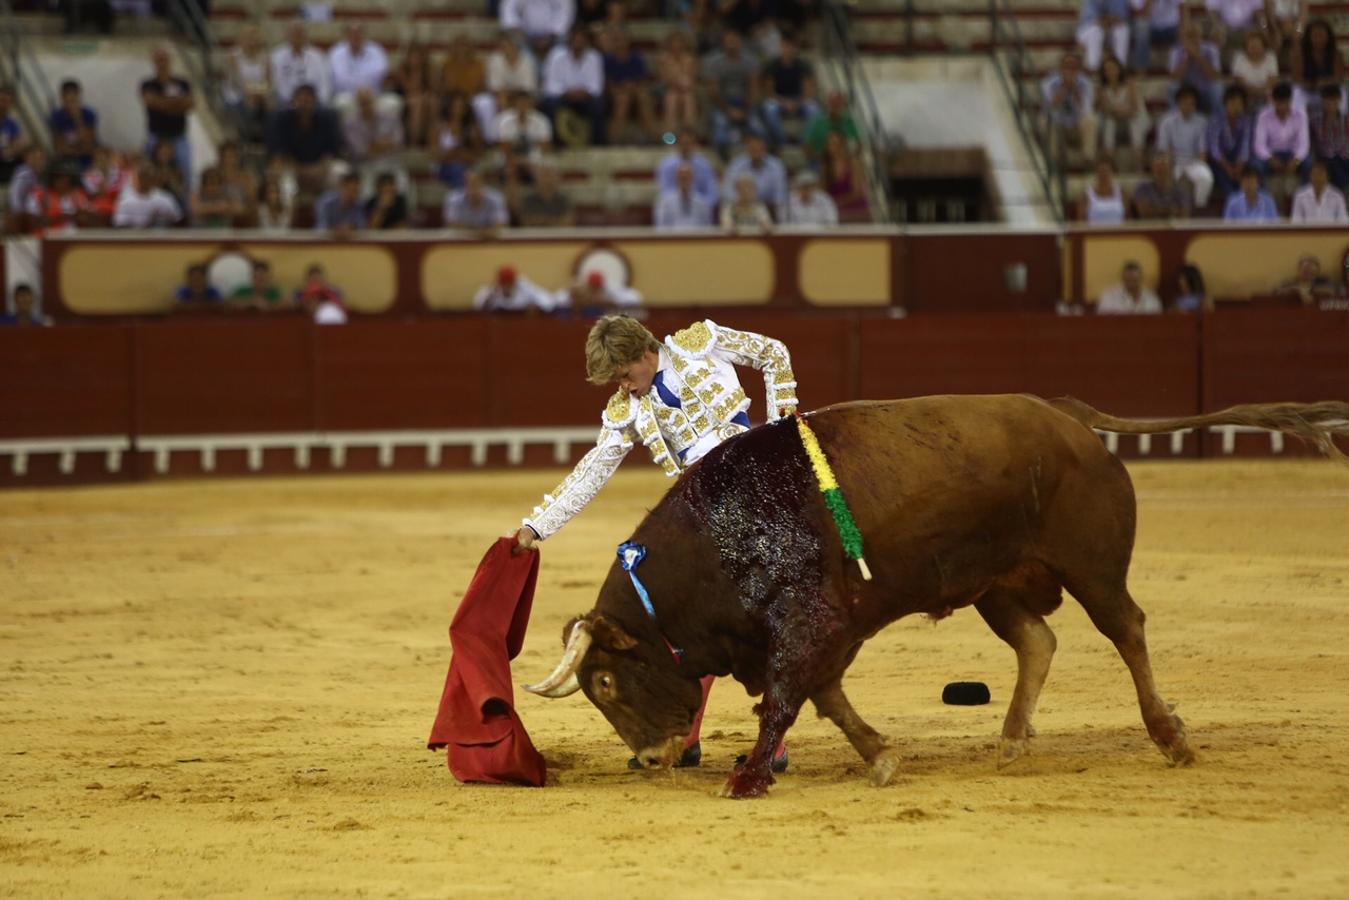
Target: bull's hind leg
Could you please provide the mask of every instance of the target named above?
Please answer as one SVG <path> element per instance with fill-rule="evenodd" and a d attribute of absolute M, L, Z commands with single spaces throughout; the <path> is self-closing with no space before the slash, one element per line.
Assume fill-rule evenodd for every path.
<path fill-rule="evenodd" d="M 995 587 L 974 604 L 978 612 L 994 632 L 1014 649 L 1017 657 L 1018 671 L 1016 685 L 1006 716 L 998 749 L 997 765 L 1000 769 L 1029 752 L 1029 739 L 1035 735 L 1032 718 L 1056 648 L 1056 638 L 1042 616 L 1028 608 L 1022 596 L 1000 587 Z M 1057 598 L 1057 585 L 1053 589 L 1053 598 Z"/>
<path fill-rule="evenodd" d="M 886 740 L 858 715 L 843 691 L 840 678 L 810 698 L 822 717 L 827 717 L 839 727 L 862 758 L 870 767 L 870 780 L 877 787 L 887 785 L 900 766 L 900 758 L 898 752 L 887 746 Z"/>
<path fill-rule="evenodd" d="M 1070 584 L 1069 589 L 1084 607 L 1098 630 L 1113 642 L 1130 671 L 1135 685 L 1143 720 L 1151 738 L 1171 764 L 1177 766 L 1190 766 L 1196 758 L 1188 743 L 1183 721 L 1162 698 L 1156 688 L 1144 632 L 1145 615 L 1123 585 L 1113 589 L 1085 586 L 1076 590 Z"/>

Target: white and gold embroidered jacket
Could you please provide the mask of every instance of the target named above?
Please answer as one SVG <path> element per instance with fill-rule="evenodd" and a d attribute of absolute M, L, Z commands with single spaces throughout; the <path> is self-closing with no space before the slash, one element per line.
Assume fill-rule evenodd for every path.
<path fill-rule="evenodd" d="M 613 395 L 602 415 L 603 426 L 595 448 L 585 454 L 569 476 L 522 522 L 542 538 L 550 537 L 583 508 L 604 485 L 636 442 L 644 444 L 668 476 L 676 476 L 725 439 L 748 430 L 747 411 L 750 405 L 733 366 L 751 366 L 764 374 L 769 421 L 794 412 L 798 401 L 788 351 L 781 342 L 765 336 L 718 326 L 709 319 L 692 325 L 665 339 L 660 354 L 656 379 L 664 389 L 664 397 L 655 383 L 645 396 L 637 397 L 621 389 Z"/>

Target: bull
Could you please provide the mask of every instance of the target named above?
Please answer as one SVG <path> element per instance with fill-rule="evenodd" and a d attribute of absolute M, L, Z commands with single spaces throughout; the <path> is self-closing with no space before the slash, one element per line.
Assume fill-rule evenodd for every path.
<path fill-rule="evenodd" d="M 902 401 L 845 403 L 809 414 L 808 421 L 830 461 L 865 541 L 871 580 L 848 560 L 793 423 L 782 419 L 725 442 L 688 470 L 638 526 L 633 539 L 648 550 L 640 570 L 645 599 L 621 562 L 614 562 L 592 611 L 567 623 L 562 659 L 548 679 L 525 689 L 553 699 L 582 690 L 647 767 L 669 767 L 677 758 L 701 698 L 699 677 L 732 675 L 758 698 L 759 735 L 751 753 L 729 778 L 722 793 L 734 798 L 762 795 L 773 782 L 771 755 L 807 700 L 838 726 L 868 766 L 872 783 L 883 786 L 896 774 L 901 758 L 856 712 L 842 689 L 842 677 L 865 641 L 898 618 L 920 612 L 938 618 L 970 605 L 1016 654 L 1017 678 L 998 744 L 996 764 L 1003 767 L 1024 754 L 1034 733 L 1031 720 L 1057 644 L 1047 621 L 1067 590 L 1115 647 L 1132 675 L 1146 732 L 1172 766 L 1195 762 L 1184 724 L 1156 687 L 1144 633 L 1145 617 L 1126 586 L 1135 533 L 1136 502 L 1128 472 L 1091 429 L 1141 435 L 1214 425 L 1252 425 L 1296 435 L 1341 458 L 1334 436 L 1349 434 L 1349 403 L 1247 405 L 1179 420 L 1145 421 L 1114 418 L 1075 400 L 1008 396 L 930 396 Z"/>

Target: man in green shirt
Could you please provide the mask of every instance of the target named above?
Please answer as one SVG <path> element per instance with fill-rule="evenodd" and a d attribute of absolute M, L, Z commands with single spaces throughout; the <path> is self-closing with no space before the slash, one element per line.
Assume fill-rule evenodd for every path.
<path fill-rule="evenodd" d="M 269 312 L 294 309 L 294 305 L 274 282 L 269 262 L 259 260 L 253 263 L 252 276 L 250 282 L 237 288 L 230 296 L 230 304 L 237 308 Z"/>
<path fill-rule="evenodd" d="M 859 139 L 859 133 L 855 121 L 847 110 L 843 95 L 836 91 L 828 95 L 825 111 L 815 116 L 808 124 L 802 138 L 802 143 L 808 157 L 813 161 L 819 159 L 823 154 L 827 136 L 832 131 L 838 131 L 848 143 L 855 144 Z"/>

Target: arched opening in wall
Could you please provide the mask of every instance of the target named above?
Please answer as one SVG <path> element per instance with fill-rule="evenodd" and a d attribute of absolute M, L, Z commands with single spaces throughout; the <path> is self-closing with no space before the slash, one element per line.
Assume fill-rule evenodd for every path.
<path fill-rule="evenodd" d="M 909 224 L 957 224 L 998 221 L 997 205 L 988 176 L 988 164 L 984 149 L 976 148 L 907 149 L 895 157 L 889 166 L 896 221 Z"/>

